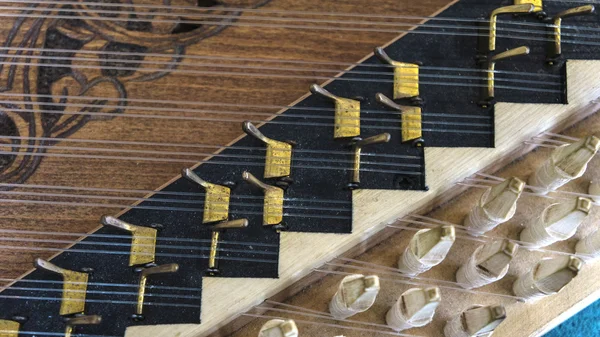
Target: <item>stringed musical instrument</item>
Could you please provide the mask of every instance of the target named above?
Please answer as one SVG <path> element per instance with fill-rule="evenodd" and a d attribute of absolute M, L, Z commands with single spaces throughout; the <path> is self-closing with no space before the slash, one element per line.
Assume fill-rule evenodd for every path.
<path fill-rule="evenodd" d="M 600 93 L 597 32 L 599 20 L 592 4 L 569 1 L 488 0 L 432 1 L 428 3 L 356 0 L 343 2 L 269 0 L 187 1 L 2 0 L 1 113 L 0 193 L 3 206 L 1 234 L 2 278 L 0 335 L 97 336 L 204 336 L 223 328 L 222 335 L 265 315 L 245 313 L 303 278 L 350 276 L 347 270 L 330 262 L 359 244 L 372 245 L 385 236 L 379 232 L 398 219 L 449 200 L 464 189 L 455 184 L 474 174 L 510 161 L 541 144 L 529 141 L 545 132 L 557 132 L 597 112 Z M 566 244 L 547 251 L 570 258 L 564 263 L 589 288 L 568 303 L 594 298 L 593 263 L 583 264 Z M 505 318 L 498 329 L 520 319 L 531 305 L 517 302 L 530 297 L 528 292 L 505 295 L 510 286 L 493 290 L 504 295 Z M 432 301 L 456 307 L 456 314 L 495 298 L 457 295 L 450 301 L 443 290 L 427 293 Z M 577 144 L 597 152 L 598 138 L 551 138 L 547 145 Z M 406 223 L 401 228 L 404 240 L 394 255 L 410 256 L 409 241 L 414 233 Z M 433 266 L 394 266 L 406 275 L 419 274 L 442 262 L 450 246 Z M 410 335 L 443 335 L 443 323 L 405 332 Z M 502 232 L 501 238 L 547 244 L 535 235 Z M 544 255 L 523 249 L 518 252 L 527 256 L 519 268 L 532 268 Z M 453 224 L 429 223 L 446 230 L 444 237 L 459 237 L 460 220 Z M 477 246 L 454 244 L 449 254 L 471 255 Z M 353 331 L 357 333 L 394 333 L 380 328 Z M 439 284 L 457 283 L 442 274 Z M 453 322 L 449 312 L 437 320 Z M 334 270 L 313 271 L 327 264 Z"/>

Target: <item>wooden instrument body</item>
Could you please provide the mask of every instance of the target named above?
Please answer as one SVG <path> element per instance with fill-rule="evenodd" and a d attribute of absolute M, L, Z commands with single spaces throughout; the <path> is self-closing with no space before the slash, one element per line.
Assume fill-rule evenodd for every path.
<path fill-rule="evenodd" d="M 242 312 L 300 279 L 315 267 L 355 246 L 378 231 L 394 219 L 438 201 L 443 192 L 454 187 L 456 182 L 473 173 L 497 163 L 502 158 L 522 148 L 522 142 L 541 132 L 583 117 L 582 111 L 590 112 L 589 103 L 598 97 L 597 72 L 600 68 L 596 62 L 576 61 L 569 64 L 568 76 L 569 104 L 497 104 L 495 114 L 495 148 L 457 148 L 453 149 L 425 148 L 428 191 L 378 191 L 360 190 L 353 193 L 353 233 L 348 235 L 330 234 L 282 233 L 280 244 L 279 279 L 258 279 L 204 278 L 202 286 L 203 297 L 202 324 L 173 326 L 163 328 L 149 327 L 129 328 L 127 335 L 166 335 L 197 335 L 212 331 L 214 327 L 224 324 L 237 313 Z M 309 80 L 279 80 L 272 78 L 236 80 L 234 76 L 199 76 L 174 74 L 143 85 L 127 84 L 128 96 L 162 98 L 189 100 L 196 99 L 197 89 L 206 92 L 206 101 L 225 101 L 263 104 L 270 102 L 284 105 L 307 90 Z M 137 189 L 153 189 L 181 168 L 181 164 L 120 163 L 101 166 L 102 172 L 81 170 L 78 160 L 66 160 L 62 158 L 45 158 L 37 174 L 29 178 L 28 182 L 45 181 L 49 175 L 56 185 L 133 187 Z M 182 132 L 181 124 L 170 121 L 133 122 L 124 127 L 119 118 L 90 122 L 77 133 L 79 138 L 149 140 L 156 140 L 156 136 L 174 142 L 224 144 L 240 132 L 236 123 L 191 122 L 184 127 L 191 132 Z M 322 56 L 334 61 L 356 61 L 351 56 L 363 54 L 373 46 L 391 40 L 392 34 L 351 33 L 336 46 L 324 46 L 329 34 L 265 29 L 261 38 L 270 41 L 295 40 L 299 34 L 315 48 L 320 48 Z M 225 41 L 238 45 L 238 51 L 232 49 L 231 54 L 238 57 L 239 50 L 252 49 L 252 56 L 274 56 L 272 45 L 265 45 L 257 48 L 243 37 L 249 28 L 235 27 L 223 31 L 217 38 L 204 40 L 189 47 L 194 54 L 206 52 L 221 55 L 222 49 L 214 47 Z M 102 208 L 81 210 L 51 206 L 61 216 L 60 220 L 43 220 L 72 232 L 93 229 Z M 45 218 L 48 207 L 17 206 L 12 212 L 29 215 L 24 227 L 22 219 L 6 219 L 20 228 L 40 229 L 39 218 Z M 23 264 L 25 268 L 13 269 L 14 277 L 26 268 L 34 254 L 13 256 L 8 265 Z M 427 10 L 416 4 L 406 4 L 406 9 L 395 8 L 400 14 L 422 11 L 428 16 Z M 339 53 L 363 39 L 365 48 L 354 53 Z M 194 91 L 181 90 L 177 83 L 182 76 Z M 59 173 L 70 170 L 85 171 L 74 179 L 72 175 Z M 304 55 L 295 49 L 296 58 L 313 59 L 314 54 Z M 270 5 L 288 9 L 288 3 L 278 2 Z M 281 56 L 291 57 L 290 49 L 281 50 Z M 359 4 L 349 5 L 348 10 L 359 11 Z M 433 98 L 431 108 L 443 109 Z M 337 4 L 331 11 L 343 11 Z M 66 78 L 67 86 L 72 85 L 73 79 Z M 378 10 L 386 13 L 384 3 Z M 105 94 L 109 89 L 95 88 Z M 38 127 L 43 127 L 43 121 L 36 121 Z M 449 171 L 447 163 L 453 163 L 453 168 Z M 76 231 L 75 221 L 81 225 Z M 312 43 L 310 38 L 321 39 Z M 59 86 L 52 88 L 60 93 Z M 251 113 L 243 117 L 253 118 Z M 475 92 L 466 90 L 471 95 Z"/>

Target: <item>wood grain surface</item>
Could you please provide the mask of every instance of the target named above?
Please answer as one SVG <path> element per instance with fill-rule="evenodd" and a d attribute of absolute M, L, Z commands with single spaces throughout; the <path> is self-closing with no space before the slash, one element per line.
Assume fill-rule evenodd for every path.
<path fill-rule="evenodd" d="M 522 148 L 522 141 L 540 132 L 572 120 L 585 103 L 599 95 L 598 73 L 600 66 L 595 62 L 575 62 L 576 70 L 569 73 L 569 91 L 575 95 L 569 106 L 539 106 L 499 104 L 496 118 L 499 128 L 498 149 L 426 149 L 427 162 L 437 163 L 427 168 L 432 192 L 427 196 L 417 192 L 360 191 L 355 197 L 355 234 L 339 241 L 335 235 L 283 234 L 282 273 L 282 280 L 236 280 L 212 279 L 204 281 L 204 299 L 203 326 L 151 327 L 128 330 L 127 336 L 193 336 L 210 332 L 212 326 L 226 322 L 238 312 L 247 309 L 304 277 L 315 266 L 349 249 L 367 238 L 395 218 L 444 199 L 442 192 L 454 187 L 456 182 L 480 169 L 507 161 L 499 159 Z M 306 92 L 310 83 L 324 81 L 323 77 L 333 76 L 348 65 L 309 65 L 311 78 L 252 77 L 225 75 L 212 76 L 178 72 L 150 82 L 125 84 L 129 98 L 176 100 L 179 104 L 148 104 L 127 114 L 152 114 L 155 107 L 182 109 L 189 107 L 185 102 L 194 102 L 193 107 L 243 112 L 235 122 L 184 121 L 119 117 L 91 121 L 69 138 L 78 139 L 141 141 L 225 145 L 240 135 L 240 121 L 255 117 L 252 112 L 275 113 L 278 108 L 250 110 L 240 108 L 204 106 L 197 102 L 212 102 L 272 105 L 288 105 Z M 232 27 L 188 47 L 187 55 L 203 55 L 355 63 L 375 47 L 396 38 L 393 33 L 293 30 L 270 28 Z M 130 160 L 67 159 L 50 157 L 45 159 L 26 183 L 85 187 L 155 189 L 179 173 L 183 162 L 149 162 Z M 560 294 L 535 305 L 510 303 L 509 315 L 511 321 L 501 327 L 498 336 L 533 336 L 550 327 L 584 302 L 599 297 L 593 269 L 588 267 L 577 280 L 579 287 L 571 286 Z M 85 233 L 97 227 L 100 215 L 120 211 L 101 207 L 80 207 L 7 204 L 0 216 L 2 229 L 19 229 Z M 377 14 L 430 15 L 447 5 L 450 1 L 370 1 L 368 6 L 361 0 L 339 2 L 274 0 L 263 7 L 275 9 L 328 11 Z M 0 252 L 0 273 L 6 278 L 18 277 L 30 269 L 34 258 L 51 256 L 52 252 L 5 249 Z M 434 324 L 416 333 L 429 336 L 438 335 L 445 319 L 453 312 L 471 302 L 508 303 L 490 296 L 462 296 L 450 292 L 442 294 L 446 300 Z M 322 281 L 291 299 L 291 303 L 323 311 L 339 277 L 325 277 Z M 407 238 L 407 233 L 399 233 L 358 258 L 392 267 Z M 402 286 L 383 284 L 384 289 L 374 309 L 359 316 L 360 320 L 381 323 L 386 310 L 403 290 Z M 473 191 L 434 213 L 437 218 L 458 222 L 482 191 Z M 454 249 L 450 258 L 426 276 L 449 279 L 474 246 L 467 243 Z M 538 151 L 525 160 L 518 162 L 499 174 L 525 177 L 547 155 L 548 151 Z M 372 333 L 300 326 L 302 336 L 372 336 Z M 510 280 L 542 255 L 526 254 L 504 281 L 492 286 L 487 290 L 506 294 Z M 520 221 L 540 207 L 539 200 L 525 199 L 517 217 L 499 233 L 513 236 Z M 251 73 L 254 62 L 244 61 L 242 67 L 223 60 L 208 60 L 231 68 L 208 66 L 212 71 L 227 70 Z M 60 94 L 65 86 L 75 93 L 79 88 L 73 78 L 66 78 L 52 88 L 52 93 Z M 596 117 L 572 132 L 582 136 L 600 124 Z M 17 71 L 15 85 L 10 92 L 22 92 L 21 82 L 26 76 L 35 77 L 35 66 L 32 74 Z M 261 321 L 256 321 L 234 336 L 254 336 Z M 114 95 L 114 88 L 98 86 L 87 94 Z M 312 250 L 308 263 L 293 263 L 298 252 Z M 5 36 L 14 22 L 4 19 L 0 26 Z M 19 123 L 20 135 L 28 135 L 27 125 Z M 181 151 L 179 146 L 159 148 L 166 152 Z M 555 248 L 573 249 L 570 241 Z M 85 47 L 94 50 L 101 46 L 92 42 Z M 65 149 L 61 153 L 81 153 L 74 149 Z M 192 160 L 200 161 L 205 155 L 198 153 Z M 309 241 L 321 249 L 301 245 Z M 286 72 L 305 76 L 307 71 Z M 22 100 L 22 96 L 16 95 L 5 99 Z M 582 189 L 582 184 L 575 184 L 569 188 Z M 174 115 L 189 116 L 193 113 L 182 112 Z M 61 141 L 60 146 L 76 146 Z M 113 145 L 102 145 L 107 148 L 120 149 Z M 35 128 L 42 128 L 38 117 Z M 208 112 L 193 116 L 212 116 Z M 24 248 L 41 244 L 22 244 Z M 62 248 L 62 244 L 43 244 Z M 189 156 L 176 157 L 189 160 Z M 60 152 L 51 148 L 50 153 Z M 95 64 L 95 60 L 83 64 Z"/>

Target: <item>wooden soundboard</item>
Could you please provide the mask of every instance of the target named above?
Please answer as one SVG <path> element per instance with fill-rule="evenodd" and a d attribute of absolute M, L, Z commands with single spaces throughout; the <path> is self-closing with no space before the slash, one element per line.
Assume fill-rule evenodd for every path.
<path fill-rule="evenodd" d="M 264 299 L 277 295 L 279 299 L 297 291 L 317 277 L 308 276 L 314 268 L 335 257 L 346 253 L 354 256 L 370 245 L 382 243 L 358 258 L 392 266 L 408 237 L 406 233 L 398 233 L 384 241 L 385 225 L 407 214 L 434 208 L 463 191 L 456 183 L 478 171 L 493 172 L 534 148 L 522 143 L 545 130 L 559 131 L 596 111 L 590 102 L 600 96 L 600 63 L 595 61 L 573 61 L 567 66 L 569 105 L 536 105 L 499 103 L 496 108 L 496 149 L 425 149 L 429 192 L 369 191 L 363 190 L 354 192 L 354 232 L 350 235 L 283 233 L 281 237 L 280 279 L 232 279 L 216 278 L 204 279 L 202 324 L 155 327 L 140 327 L 128 329 L 127 336 L 204 336 L 228 324 L 236 315 L 261 303 Z M 195 52 L 222 53 L 224 44 L 238 45 L 233 55 L 243 50 L 249 55 L 292 58 L 297 59 L 318 57 L 322 60 L 355 62 L 370 51 L 373 45 L 384 44 L 396 38 L 390 34 L 355 33 L 342 36 L 324 33 L 271 31 L 267 29 L 254 39 L 248 39 L 248 28 L 231 28 L 193 48 Z M 27 183 L 53 183 L 57 185 L 95 186 L 146 189 L 155 189 L 176 175 L 181 168 L 179 164 L 110 163 L 98 162 L 82 168 L 76 160 L 46 158 Z M 164 78 L 143 88 L 131 88 L 132 96 L 193 97 L 191 92 L 177 93 L 177 79 L 183 77 L 191 82 L 190 87 L 207 93 L 205 101 L 229 99 L 233 102 L 243 99 L 247 103 L 289 104 L 306 91 L 310 80 L 289 80 L 283 81 L 222 79 L 215 82 L 213 78 L 187 78 L 183 75 Z M 600 295 L 600 285 L 595 284 L 596 275 L 592 264 L 563 292 L 533 305 L 513 303 L 509 306 L 508 319 L 497 332 L 498 336 L 533 336 L 542 333 Z M 228 126 L 203 123 L 190 123 L 183 130 L 180 124 L 124 121 L 117 118 L 107 121 L 95 121 L 80 129 L 74 138 L 157 140 L 229 144 L 239 135 L 239 129 Z M 71 209 L 66 207 L 16 206 L 1 214 L 7 228 L 14 227 L 34 229 L 42 226 L 48 230 L 77 232 L 93 230 L 103 209 Z M 366 12 L 396 13 L 410 15 L 432 15 L 444 9 L 448 1 L 408 2 L 399 5 L 394 1 L 381 1 L 380 5 L 363 6 L 362 1 L 350 1 L 342 5 L 323 4 L 319 1 L 275 1 L 267 5 L 276 8 L 316 8 L 326 10 Z M 318 276 L 323 280 L 291 299 L 291 303 L 323 311 L 339 278 Z M 501 302 L 489 297 L 458 296 L 448 293 L 446 302 L 434 324 L 424 330 L 415 330 L 414 334 L 437 335 L 441 330 L 443 320 L 451 313 L 450 308 L 464 307 L 475 302 L 483 304 Z M 434 213 L 437 218 L 458 223 L 481 191 L 471 191 Z M 29 269 L 32 261 L 40 253 L 16 254 L 9 251 L 1 253 L 3 275 L 20 275 Z M 384 291 L 375 308 L 361 316 L 361 320 L 381 323 L 384 312 L 403 288 L 383 284 Z M 472 251 L 473 245 L 454 247 L 450 259 L 425 276 L 448 279 L 462 259 Z M 549 152 L 542 149 L 498 174 L 526 177 Z M 597 116 L 568 133 L 582 137 L 594 131 L 600 123 Z M 345 331 L 302 329 L 302 336 L 335 336 Z M 513 278 L 541 255 L 530 254 L 510 273 Z M 508 277 L 497 285 L 490 286 L 489 291 L 507 293 L 512 279 Z M 253 336 L 261 322 L 257 321 L 238 332 L 235 336 Z M 294 38 L 310 41 L 311 51 L 291 48 Z M 515 218 L 504 234 L 509 236 L 526 214 L 520 214 L 521 218 Z M 279 48 L 259 43 L 263 39 L 274 42 Z M 570 241 L 555 247 L 567 249 L 573 245 Z M 585 179 L 598 178 L 591 169 Z M 301 280 L 293 290 L 284 290 Z M 576 184 L 572 188 L 581 190 L 582 184 Z M 192 132 L 198 130 L 212 130 L 212 132 Z"/>

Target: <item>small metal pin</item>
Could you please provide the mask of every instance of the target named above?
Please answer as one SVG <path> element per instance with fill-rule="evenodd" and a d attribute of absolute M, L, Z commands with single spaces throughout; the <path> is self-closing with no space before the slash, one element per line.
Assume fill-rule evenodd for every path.
<path fill-rule="evenodd" d="M 514 215 L 516 211 L 517 202 L 525 186 L 525 182 L 515 177 L 512 177 L 486 190 L 475 207 L 474 206 L 465 218 L 463 223 L 470 235 L 478 236 L 493 229 L 500 224 L 510 220 Z"/>
<path fill-rule="evenodd" d="M 0 337 L 19 337 L 20 325 L 20 323 L 16 321 L 10 320 L 0 320 Z"/>
<path fill-rule="evenodd" d="M 506 309 L 502 306 L 486 306 L 476 305 L 464 311 L 459 315 L 448 321 L 444 328 L 444 333 L 445 337 L 472 337 L 476 336 L 480 337 L 487 336 L 491 336 L 494 330 L 503 322 L 506 317 Z"/>
<path fill-rule="evenodd" d="M 544 247 L 556 242 L 565 240 L 573 236 L 576 232 L 579 226 L 591 212 L 592 203 L 590 199 L 578 197 L 570 200 L 550 205 L 539 216 L 534 218 L 530 222 L 520 234 L 520 239 L 527 248 L 539 248 Z"/>
<path fill-rule="evenodd" d="M 178 271 L 180 265 L 173 263 L 169 264 L 165 264 L 141 269 L 138 287 L 138 292 L 136 309 L 135 314 L 131 315 L 133 320 L 140 321 L 144 319 L 143 312 L 143 308 L 145 297 L 145 293 L 147 281 L 148 277 L 152 275 L 167 273 L 173 273 Z"/>
<path fill-rule="evenodd" d="M 258 179 L 246 170 L 242 175 L 243 180 L 262 190 L 264 194 L 263 219 L 263 226 L 276 226 L 275 229 L 278 230 L 284 229 L 282 224 L 283 220 L 283 212 L 284 190 L 276 186 L 266 184 Z"/>
<path fill-rule="evenodd" d="M 479 104 L 486 109 L 489 105 L 492 105 L 495 97 L 495 71 L 496 63 L 501 60 L 514 57 L 516 56 L 527 55 L 531 52 L 529 48 L 530 47 L 522 46 L 494 55 L 487 63 L 487 68 L 485 69 L 486 73 L 486 84 L 483 88 L 482 99 Z M 533 8 L 533 5 L 530 6 Z"/>
<path fill-rule="evenodd" d="M 229 216 L 230 191 L 230 187 L 210 183 L 202 179 L 190 169 L 187 168 L 182 171 L 182 176 L 204 188 L 205 192 L 205 197 L 203 215 L 203 222 L 204 224 L 227 220 Z"/>
<path fill-rule="evenodd" d="M 218 275 L 220 272 L 218 268 L 217 258 L 218 254 L 218 248 L 220 233 L 226 230 L 231 229 L 247 228 L 249 223 L 247 219 L 238 219 L 236 220 L 227 221 L 219 223 L 212 227 L 212 234 L 207 273 L 212 276 Z"/>
<path fill-rule="evenodd" d="M 288 143 L 271 139 L 267 137 L 259 131 L 259 129 L 250 122 L 246 120 L 243 124 L 242 128 L 245 133 L 258 139 L 267 145 L 265 169 L 264 174 L 264 179 L 275 178 L 281 178 L 290 177 L 291 171 L 292 145 Z"/>
<path fill-rule="evenodd" d="M 376 47 L 373 54 L 382 62 L 394 66 L 394 82 L 393 99 L 410 99 L 413 104 L 422 105 L 423 101 L 419 96 L 420 93 L 419 88 L 419 64 L 395 61 L 386 53 L 382 47 Z"/>
<path fill-rule="evenodd" d="M 410 141 L 422 138 L 422 108 L 417 106 L 402 106 L 397 104 L 392 100 L 381 93 L 376 93 L 376 101 L 388 107 L 401 113 L 402 142 Z"/>
<path fill-rule="evenodd" d="M 87 287 L 89 275 L 86 273 L 69 270 L 59 267 L 43 259 L 37 258 L 34 262 L 35 268 L 61 275 L 63 278 L 63 285 L 62 300 L 60 310 L 60 315 L 70 315 L 83 313 L 85 310 L 85 303 Z"/>
<path fill-rule="evenodd" d="M 379 292 L 380 288 L 379 278 L 376 275 L 366 276 L 359 274 L 355 274 L 344 277 L 340 283 L 339 287 L 329 304 L 329 310 L 332 316 L 337 319 L 345 319 L 358 313 L 368 310 L 373 304 Z"/>
<path fill-rule="evenodd" d="M 569 17 L 583 15 L 593 14 L 595 11 L 595 7 L 592 5 L 586 5 L 568 9 L 559 13 L 553 17 L 552 35 L 554 39 L 553 48 L 548 58 L 548 63 L 552 65 L 556 63 L 557 59 L 561 56 L 562 52 L 562 43 L 561 28 L 562 20 Z"/>
<path fill-rule="evenodd" d="M 70 318 L 66 319 L 65 337 L 71 337 L 75 326 L 82 325 L 96 325 L 101 323 L 102 317 L 98 315 L 86 315 L 82 316 L 77 316 Z"/>
<path fill-rule="evenodd" d="M 491 14 L 489 22 L 489 34 L 488 51 L 492 52 L 496 50 L 497 26 L 497 18 L 499 15 L 512 14 L 520 14 L 531 13 L 535 11 L 535 5 L 531 4 L 521 4 L 519 5 L 512 5 L 498 8 L 494 10 Z"/>
<path fill-rule="evenodd" d="M 322 87 L 316 84 L 310 85 L 310 91 L 314 94 L 322 96 L 334 101 L 335 105 L 334 132 L 334 139 L 343 138 L 356 137 L 360 136 L 360 101 L 339 97 L 331 93 Z"/>
<path fill-rule="evenodd" d="M 533 174 L 528 178 L 528 185 L 532 187 L 533 192 L 544 195 L 561 187 L 570 181 L 580 177 L 585 173 L 588 164 L 600 148 L 600 139 L 594 136 L 590 136 L 571 144 L 561 146 L 553 150 L 548 160 Z"/>
<path fill-rule="evenodd" d="M 537 265 L 528 272 L 520 276 L 513 284 L 513 291 L 515 295 L 520 297 L 527 301 L 535 300 L 543 297 L 557 293 L 565 287 L 572 279 L 576 277 L 583 265 L 583 260 L 572 256 L 561 256 L 555 258 L 545 259 L 541 260 Z"/>
<path fill-rule="evenodd" d="M 486 243 L 478 247 L 469 259 L 469 261 L 458 269 L 456 276 L 457 283 L 465 289 L 471 289 L 480 287 L 494 282 L 504 277 L 508 271 L 509 265 L 517 251 L 518 245 L 507 240 L 499 240 L 488 243 Z"/>
<path fill-rule="evenodd" d="M 398 269 L 404 274 L 411 276 L 415 276 L 430 269 L 443 261 L 455 241 L 455 230 L 454 226 L 443 226 L 435 228 L 421 230 L 415 233 L 402 255 L 400 257 L 398 263 Z"/>
<path fill-rule="evenodd" d="M 378 135 L 377 135 L 364 139 L 357 138 L 353 140 L 352 144 L 354 151 L 354 157 L 352 174 L 350 183 L 348 184 L 348 188 L 353 189 L 358 189 L 360 182 L 360 172 L 361 156 L 362 148 L 366 146 L 390 142 L 391 136 L 389 133 L 383 133 Z"/>
<path fill-rule="evenodd" d="M 299 333 L 296 325 L 293 320 L 288 320 L 274 319 L 266 322 L 260 329 L 258 337 L 298 337 Z"/>
<path fill-rule="evenodd" d="M 100 221 L 102 225 L 119 229 L 131 233 L 132 237 L 130 253 L 129 266 L 146 265 L 155 261 L 156 240 L 157 234 L 157 229 L 155 228 L 133 225 L 112 216 L 105 216 L 107 215 L 101 217 Z"/>
<path fill-rule="evenodd" d="M 403 293 L 386 314 L 386 322 L 389 327 L 395 331 L 401 331 L 416 327 L 422 327 L 430 323 L 441 300 L 439 288 L 434 287 L 425 289 L 421 288 L 416 288 L 410 289 Z"/>

